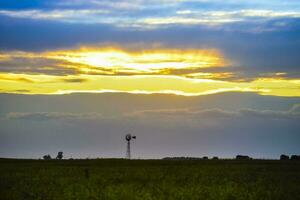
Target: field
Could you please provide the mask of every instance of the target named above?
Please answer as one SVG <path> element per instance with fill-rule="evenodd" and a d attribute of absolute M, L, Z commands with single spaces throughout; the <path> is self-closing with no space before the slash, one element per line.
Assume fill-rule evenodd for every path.
<path fill-rule="evenodd" d="M 24 199 L 39 199 L 43 200 L 52 199 L 127 199 L 131 200 L 138 199 L 186 199 L 190 200 L 195 199 L 222 199 L 227 200 L 244 199 L 293 200 L 300 199 L 300 162 L 294 161 L 248 160 L 250 161 L 224 160 L 134 160 L 112 159 L 80 160 L 51 160 L 47 161 L 41 160 L 24 160 L 0 159 L 0 199 L 5 200 Z"/>

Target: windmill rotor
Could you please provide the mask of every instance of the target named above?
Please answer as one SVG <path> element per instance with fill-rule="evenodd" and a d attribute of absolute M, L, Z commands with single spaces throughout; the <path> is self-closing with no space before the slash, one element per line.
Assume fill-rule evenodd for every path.
<path fill-rule="evenodd" d="M 131 134 L 127 134 L 125 137 L 126 140 L 129 141 L 133 138 L 132 137 Z"/>

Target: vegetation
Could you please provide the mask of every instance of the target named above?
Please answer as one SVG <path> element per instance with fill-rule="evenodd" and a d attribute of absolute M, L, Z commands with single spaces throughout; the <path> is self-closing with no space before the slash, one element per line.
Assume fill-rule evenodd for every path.
<path fill-rule="evenodd" d="M 43 158 L 44 160 L 48 160 L 52 159 L 50 155 L 48 154 L 49 155 L 44 155 Z"/>
<path fill-rule="evenodd" d="M 281 154 L 283 155 L 280 156 L 280 160 L 289 160 L 290 159 L 288 155 Z"/>
<path fill-rule="evenodd" d="M 293 200 L 300 199 L 300 162 L 291 160 L 223 160 L 219 159 L 213 160 L 135 160 L 113 159 L 78 160 L 26 160 L 0 159 L 0 196 L 2 200 L 27 199 L 38 199 L 42 200 L 53 199 L 127 199 L 131 200 L 138 199 L 188 199 L 186 200 L 199 199 L 232 200 L 239 199 L 262 200 L 266 199 L 273 200 Z"/>
<path fill-rule="evenodd" d="M 63 157 L 63 152 L 60 151 L 60 153 L 59 151 L 56 157 L 56 159 L 60 159 L 60 161 Z"/>

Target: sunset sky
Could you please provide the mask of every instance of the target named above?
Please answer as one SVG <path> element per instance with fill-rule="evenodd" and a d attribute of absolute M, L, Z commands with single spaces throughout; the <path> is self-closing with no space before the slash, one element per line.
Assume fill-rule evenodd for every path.
<path fill-rule="evenodd" d="M 250 1 L 232 0 L 93 0 L 2 0 L 0 4 L 0 157 L 23 157 L 38 158 L 46 154 L 64 150 L 66 157 L 124 157 L 125 145 L 122 137 L 128 132 L 138 135 L 133 148 L 135 158 L 159 158 L 165 156 L 208 156 L 232 157 L 239 153 L 257 157 L 277 158 L 282 153 L 300 155 L 300 0 L 254 0 Z"/>

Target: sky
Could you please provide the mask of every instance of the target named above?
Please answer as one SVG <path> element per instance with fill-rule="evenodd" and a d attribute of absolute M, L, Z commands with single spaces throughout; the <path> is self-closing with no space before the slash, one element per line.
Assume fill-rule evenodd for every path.
<path fill-rule="evenodd" d="M 37 158 L 49 153 L 53 156 L 59 151 L 64 151 L 66 157 L 124 157 L 126 146 L 124 135 L 129 132 L 138 136 L 132 147 L 134 158 L 160 158 L 166 156 L 206 156 L 233 157 L 238 154 L 245 154 L 260 158 L 278 158 L 280 154 L 300 154 L 300 55 L 300 2 L 296 0 L 270 0 L 262 1 L 226 0 L 87 0 L 1 0 L 0 8 L 0 157 Z"/>

